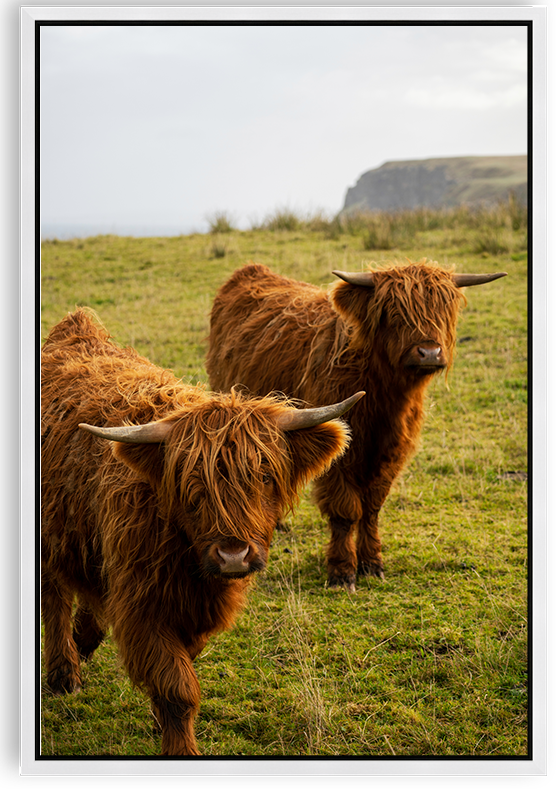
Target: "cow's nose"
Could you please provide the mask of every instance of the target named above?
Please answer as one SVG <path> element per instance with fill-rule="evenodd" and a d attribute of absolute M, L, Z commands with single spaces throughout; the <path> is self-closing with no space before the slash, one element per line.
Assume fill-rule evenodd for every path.
<path fill-rule="evenodd" d="M 227 551 L 217 547 L 217 554 L 220 561 L 219 566 L 222 573 L 234 573 L 247 572 L 249 569 L 249 563 L 244 560 L 248 556 L 250 549 L 249 544 L 244 550 L 235 552 Z"/>
<path fill-rule="evenodd" d="M 438 346 L 431 347 L 419 346 L 417 349 L 419 355 L 422 361 L 426 364 L 435 364 L 439 363 L 442 348 Z"/>
<path fill-rule="evenodd" d="M 423 342 L 412 347 L 406 359 L 405 366 L 414 369 L 422 370 L 426 373 L 431 373 L 447 366 L 447 360 L 443 351 L 443 347 L 436 343 Z"/>

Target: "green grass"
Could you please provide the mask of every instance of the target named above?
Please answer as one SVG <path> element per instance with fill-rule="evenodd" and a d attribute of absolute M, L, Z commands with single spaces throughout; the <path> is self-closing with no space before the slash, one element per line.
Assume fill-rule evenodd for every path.
<path fill-rule="evenodd" d="M 262 261 L 279 273 L 321 285 L 330 283 L 333 269 L 356 271 L 365 263 L 428 257 L 470 272 L 508 271 L 506 279 L 467 290 L 468 302 L 459 324 L 457 356 L 447 384 L 439 379 L 430 388 L 421 446 L 388 498 L 381 516 L 386 582 L 361 578 L 355 595 L 326 589 L 325 552 L 327 529 L 305 491 L 287 532 L 276 533 L 267 570 L 253 584 L 246 607 L 231 630 L 212 639 L 196 663 L 202 691 L 202 709 L 195 726 L 201 751 L 207 755 L 519 756 L 527 753 L 527 335 L 527 264 L 524 219 L 497 226 L 481 215 L 443 218 L 424 212 L 422 221 L 405 238 L 405 245 L 369 253 L 364 247 L 364 233 L 357 221 L 300 218 L 294 229 L 277 226 L 182 237 L 134 239 L 109 236 L 63 242 L 49 241 L 42 245 L 42 335 L 78 304 L 94 308 L 118 342 L 136 347 L 141 353 L 191 382 L 205 381 L 204 360 L 209 313 L 214 294 L 231 272 L 247 260 Z M 42 684 L 42 746 L 44 755 L 157 755 L 160 745 L 146 697 L 131 687 L 110 638 L 84 667 L 85 689 L 75 696 L 53 697 Z M 515 238 L 508 252 L 478 251 L 480 234 L 491 227 Z M 217 238 L 225 246 L 222 255 L 214 252 Z"/>

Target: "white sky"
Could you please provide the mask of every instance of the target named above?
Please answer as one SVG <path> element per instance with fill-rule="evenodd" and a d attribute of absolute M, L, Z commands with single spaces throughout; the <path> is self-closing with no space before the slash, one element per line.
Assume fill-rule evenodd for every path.
<path fill-rule="evenodd" d="M 225 209 L 242 227 L 283 206 L 304 213 L 322 209 L 331 214 L 341 209 L 347 188 L 364 172 L 387 161 L 446 156 L 523 154 L 527 151 L 527 56 L 525 26 L 332 26 L 259 26 L 41 27 L 41 206 L 43 223 L 81 223 L 113 229 L 128 225 L 171 225 L 181 232 L 207 229 L 206 215 Z"/>

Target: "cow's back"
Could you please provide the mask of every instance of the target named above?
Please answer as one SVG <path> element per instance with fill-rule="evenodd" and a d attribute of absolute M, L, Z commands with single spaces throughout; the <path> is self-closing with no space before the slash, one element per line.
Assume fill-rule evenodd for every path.
<path fill-rule="evenodd" d="M 276 275 L 265 266 L 258 264 L 250 264 L 236 271 L 222 287 L 215 299 L 212 310 L 208 354 L 206 364 L 211 386 L 214 391 L 229 391 L 233 385 L 244 385 L 252 395 L 265 395 L 271 392 L 280 392 L 292 397 L 298 397 L 318 404 L 324 402 L 324 387 L 316 384 L 315 377 L 326 369 L 338 334 L 340 320 L 332 308 L 326 292 L 315 286 Z"/>

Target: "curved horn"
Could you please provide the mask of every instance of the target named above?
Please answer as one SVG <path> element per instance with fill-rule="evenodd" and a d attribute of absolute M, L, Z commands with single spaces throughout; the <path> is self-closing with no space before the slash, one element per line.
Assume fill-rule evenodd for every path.
<path fill-rule="evenodd" d="M 505 271 L 500 273 L 486 274 L 463 274 L 455 273 L 451 276 L 456 286 L 463 287 L 484 284 L 506 276 L 508 275 Z"/>
<path fill-rule="evenodd" d="M 146 444 L 163 442 L 172 428 L 174 423 L 158 421 L 142 425 L 105 428 L 93 426 L 85 423 L 80 423 L 78 427 L 98 437 L 113 441 L 134 444 Z M 277 420 L 278 427 L 283 430 L 293 430 L 313 427 L 338 417 L 347 412 L 366 393 L 362 391 L 339 403 L 329 406 L 307 409 L 289 409 L 280 414 Z"/>
<path fill-rule="evenodd" d="M 332 273 L 343 280 L 353 285 L 359 286 L 370 287 L 374 285 L 374 273 L 370 272 L 346 272 L 335 270 Z"/>
<path fill-rule="evenodd" d="M 163 442 L 173 427 L 173 423 L 162 421 L 156 421 L 149 424 L 129 426 L 101 428 L 84 423 L 80 423 L 78 427 L 89 432 L 95 436 L 113 441 L 134 444 L 142 444 L 159 443 Z"/>
<path fill-rule="evenodd" d="M 351 408 L 365 395 L 365 391 L 360 391 L 347 399 L 337 404 L 321 407 L 306 409 L 298 409 L 294 408 L 284 411 L 277 420 L 278 427 L 282 430 L 296 430 L 315 426 L 339 417 L 345 413 Z"/>

